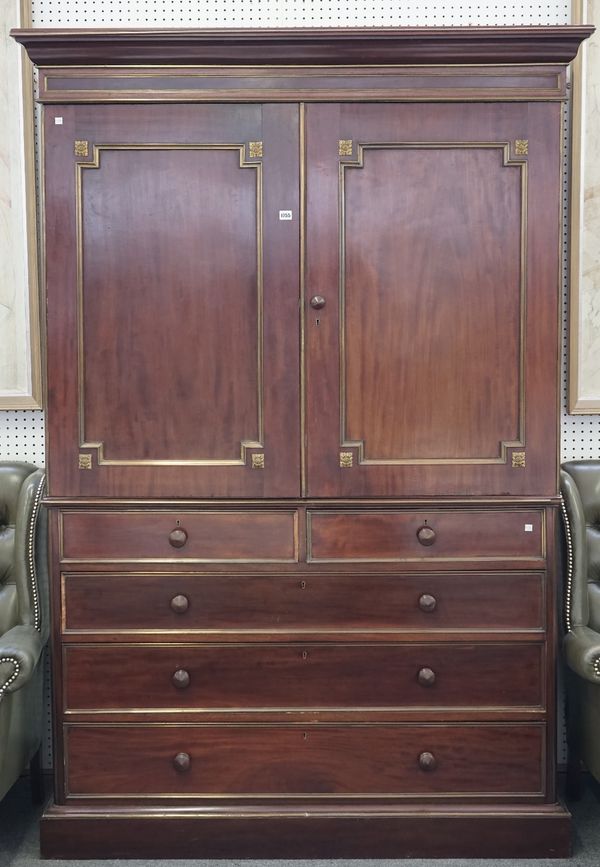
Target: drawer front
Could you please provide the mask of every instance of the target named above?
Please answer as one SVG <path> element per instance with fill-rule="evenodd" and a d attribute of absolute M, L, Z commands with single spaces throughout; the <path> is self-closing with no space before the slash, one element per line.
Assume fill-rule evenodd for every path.
<path fill-rule="evenodd" d="M 69 726 L 65 727 L 68 791 L 70 796 L 217 795 L 348 796 L 353 794 L 421 796 L 453 794 L 541 795 L 544 742 L 543 725 L 477 725 L 370 726 L 256 727 L 230 726 Z"/>
<path fill-rule="evenodd" d="M 63 512 L 61 516 L 61 557 L 62 561 L 139 562 L 147 561 L 160 562 L 186 561 L 201 562 L 295 562 L 298 558 L 297 529 L 297 513 L 293 511 L 157 511 L 107 512 L 86 510 Z"/>
<path fill-rule="evenodd" d="M 67 710 L 172 709 L 346 709 L 472 707 L 542 707 L 543 646 L 536 644 L 327 645 L 306 643 L 277 645 L 134 646 L 122 645 L 65 645 L 65 702 Z"/>
<path fill-rule="evenodd" d="M 420 560 L 434 560 L 537 559 L 545 557 L 544 514 L 539 510 L 452 510 L 406 511 L 376 510 L 368 512 L 347 511 L 308 512 L 308 560 L 312 562 L 358 561 L 385 562 Z"/>
<path fill-rule="evenodd" d="M 544 573 L 517 573 L 431 574 L 418 576 L 362 575 L 335 575 L 253 576 L 235 575 L 189 576 L 63 573 L 63 631 L 176 630 L 238 631 L 251 630 L 274 632 L 306 630 L 343 631 L 413 629 L 542 629 L 544 624 Z"/>

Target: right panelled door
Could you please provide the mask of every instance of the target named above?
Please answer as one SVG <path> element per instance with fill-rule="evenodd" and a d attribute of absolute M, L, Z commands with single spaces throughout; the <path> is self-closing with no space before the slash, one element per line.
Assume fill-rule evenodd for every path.
<path fill-rule="evenodd" d="M 462 103 L 309 105 L 306 110 L 306 224 L 305 335 L 306 343 L 307 493 L 311 496 L 379 496 L 552 495 L 556 493 L 559 258 L 560 226 L 559 202 L 561 113 L 559 103 Z"/>

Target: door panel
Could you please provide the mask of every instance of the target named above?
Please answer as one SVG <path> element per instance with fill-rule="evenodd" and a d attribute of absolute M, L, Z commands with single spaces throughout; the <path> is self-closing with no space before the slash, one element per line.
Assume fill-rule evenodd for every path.
<path fill-rule="evenodd" d="M 555 493 L 556 406 L 558 213 L 547 205 L 548 197 L 557 196 L 559 115 L 556 106 L 416 105 L 309 106 L 307 112 L 307 297 L 323 295 L 325 307 L 307 313 L 308 491 L 312 496 L 479 494 Z"/>
<path fill-rule="evenodd" d="M 521 167 L 507 172 L 500 148 L 438 147 L 363 149 L 359 167 L 342 163 L 344 208 L 340 326 L 344 329 L 341 355 L 343 444 L 362 443 L 362 463 L 424 459 L 434 462 L 479 457 L 487 461 L 498 457 L 499 443 L 520 442 L 519 361 L 520 267 L 520 212 Z M 490 227 L 490 214 L 499 213 L 498 226 Z M 468 195 L 470 178 L 477 179 L 477 189 Z"/>
<path fill-rule="evenodd" d="M 57 333 L 69 329 L 68 353 L 59 360 L 50 353 L 49 425 L 66 409 L 68 424 L 55 436 L 49 462 L 51 493 L 146 496 L 293 496 L 299 494 L 298 241 L 298 220 L 279 222 L 278 211 L 282 206 L 298 215 L 298 107 L 284 106 L 118 106 L 51 110 L 47 123 L 49 184 L 63 187 L 62 196 L 51 190 L 47 238 L 53 305 L 48 312 L 50 346 L 65 345 Z M 65 247 L 78 262 L 74 272 L 61 259 Z M 61 115 L 63 123 L 55 126 L 53 115 Z"/>

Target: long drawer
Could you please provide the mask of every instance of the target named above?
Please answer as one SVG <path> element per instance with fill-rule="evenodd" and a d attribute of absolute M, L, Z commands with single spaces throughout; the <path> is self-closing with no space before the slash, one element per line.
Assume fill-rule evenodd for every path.
<path fill-rule="evenodd" d="M 544 624 L 544 575 L 540 572 L 515 573 L 459 573 L 412 575 L 212 575 L 90 574 L 64 573 L 62 577 L 63 631 L 68 632 L 139 630 L 262 630 L 271 631 L 318 630 L 343 631 L 411 629 L 433 629 L 540 630 Z"/>
<path fill-rule="evenodd" d="M 541 510 L 465 510 L 440 509 L 436 510 L 308 511 L 307 516 L 308 560 L 312 562 L 396 562 L 416 560 L 456 560 L 471 561 L 501 559 L 511 560 L 544 558 L 545 552 L 544 514 Z"/>
<path fill-rule="evenodd" d="M 310 644 L 141 646 L 129 645 L 69 645 L 64 648 L 64 701 L 67 710 L 168 709 L 343 709 L 473 707 L 503 708 L 541 707 L 543 703 L 543 646 L 539 644 L 364 644 L 340 645 Z"/>
<path fill-rule="evenodd" d="M 142 562 L 146 561 L 159 562 L 187 561 L 200 562 L 294 562 L 298 560 L 298 542 L 297 511 L 256 510 L 200 511 L 151 510 L 125 511 L 72 510 L 61 513 L 60 538 L 60 554 L 62 562 Z"/>
<path fill-rule="evenodd" d="M 544 726 L 532 724 L 481 725 L 315 726 L 305 728 L 286 726 L 105 726 L 65 726 L 67 786 L 69 796 L 216 795 L 339 796 L 362 794 L 442 795 L 449 794 L 541 795 L 543 786 Z"/>

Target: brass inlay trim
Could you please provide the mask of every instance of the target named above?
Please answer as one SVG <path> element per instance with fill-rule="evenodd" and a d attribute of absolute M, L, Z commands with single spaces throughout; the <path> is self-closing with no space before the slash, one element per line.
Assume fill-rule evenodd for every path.
<path fill-rule="evenodd" d="M 76 164 L 77 288 L 78 360 L 78 396 L 79 448 L 97 449 L 97 465 L 142 466 L 247 466 L 247 449 L 264 448 L 264 323 L 263 248 L 263 178 L 261 162 L 247 162 L 245 156 L 246 144 L 225 143 L 203 144 L 155 143 L 134 143 L 128 144 L 93 145 L 91 161 Z M 157 151 L 162 150 L 237 151 L 239 155 L 239 167 L 253 169 L 256 173 L 256 213 L 257 317 L 257 439 L 240 441 L 240 457 L 231 459 L 112 459 L 105 457 L 105 441 L 91 442 L 87 440 L 85 430 L 85 369 L 83 303 L 84 262 L 83 247 L 83 171 L 101 168 L 101 155 L 103 151 Z"/>
<path fill-rule="evenodd" d="M 89 142 L 86 140 L 74 140 L 74 155 L 82 157 L 88 157 L 89 153 Z"/>
<path fill-rule="evenodd" d="M 306 287 L 306 184 L 307 162 L 306 121 L 306 105 L 302 102 L 299 107 L 299 176 L 300 188 L 299 192 L 300 232 L 299 290 L 300 332 L 300 490 L 301 496 L 305 497 L 307 493 L 306 416 L 306 316 L 305 309 Z"/>
<path fill-rule="evenodd" d="M 529 718 L 537 718 L 544 715 L 546 704 L 514 705 L 478 704 L 474 703 L 470 705 L 437 704 L 433 706 L 425 705 L 387 705 L 383 706 L 363 705 L 354 706 L 274 705 L 259 707 L 249 707 L 233 708 L 226 706 L 183 708 L 172 708 L 160 706 L 122 708 L 118 707 L 91 708 L 87 707 L 65 707 L 62 714 L 67 718 L 84 714 L 91 717 L 105 716 L 109 717 L 117 715 L 125 717 L 163 714 L 171 718 L 180 716 L 184 718 L 192 714 L 206 717 L 214 714 L 225 715 L 228 719 L 240 714 L 246 714 L 250 717 L 256 714 L 293 714 L 297 713 L 350 714 L 363 713 L 367 715 L 387 713 L 400 714 L 404 716 L 412 723 L 410 717 L 427 713 L 436 713 L 445 712 L 478 715 L 481 710 L 491 714 L 503 715 L 510 713 Z M 69 643 L 68 648 L 75 646 Z"/>
<path fill-rule="evenodd" d="M 526 464 L 526 453 L 523 451 L 519 452 L 512 452 L 512 468 L 525 468 Z"/>
<path fill-rule="evenodd" d="M 515 142 L 515 147 L 514 149 L 515 155 L 528 155 L 528 140 L 521 140 L 517 139 Z"/>
<path fill-rule="evenodd" d="M 353 144 L 352 140 L 339 140 L 338 147 L 338 152 L 339 156 L 352 156 Z"/>
<path fill-rule="evenodd" d="M 349 69 L 356 73 L 358 68 L 361 76 L 379 70 L 421 70 L 433 76 L 443 76 L 449 69 L 454 76 L 464 74 L 465 63 L 422 64 L 418 63 L 371 63 L 356 67 L 349 63 L 337 64 L 291 64 L 279 63 L 263 64 L 258 62 L 251 64 L 211 64 L 207 66 L 200 63 L 178 64 L 169 63 L 157 64 L 149 63 L 137 64 L 121 63 L 84 65 L 70 65 L 45 63 L 38 65 L 41 72 L 49 70 L 59 71 L 67 77 L 79 78 L 85 75 L 93 76 L 101 70 L 120 70 L 115 75 L 119 75 L 130 70 L 143 70 L 132 74 L 150 78 L 154 73 L 144 73 L 148 69 L 162 69 L 174 74 L 183 69 L 191 75 L 207 75 L 212 70 L 218 70 L 219 75 L 235 74 L 238 69 L 283 70 L 301 71 L 308 70 L 335 70 L 337 74 L 345 75 Z M 545 77 L 549 74 L 560 75 L 564 64 L 559 62 L 551 63 L 543 61 L 522 62 L 514 63 L 508 61 L 501 63 L 468 63 L 468 69 L 478 69 L 480 75 L 497 77 L 498 73 L 512 75 L 519 80 L 522 76 L 523 70 L 531 70 L 531 76 Z"/>
<path fill-rule="evenodd" d="M 349 468 L 353 466 L 353 452 L 340 451 L 339 460 L 339 466 L 345 468 Z"/>
<path fill-rule="evenodd" d="M 540 521 L 540 553 L 535 555 L 512 555 L 502 554 L 469 556 L 467 553 L 459 556 L 400 557 L 366 557 L 354 558 L 341 556 L 333 558 L 314 558 L 312 548 L 312 522 L 313 516 L 328 516 L 332 515 L 355 516 L 362 513 L 343 509 L 334 509 L 326 511 L 309 508 L 306 512 L 306 563 L 360 563 L 421 562 L 425 560 L 434 564 L 445 562 L 470 562 L 515 561 L 538 562 L 546 559 L 547 553 L 546 527 L 545 512 L 541 510 L 534 510 Z M 407 514 L 403 510 L 379 509 L 368 512 L 369 516 L 391 514 L 396 515 Z M 461 513 L 465 518 L 474 513 L 483 513 L 482 509 L 461 509 Z M 486 513 L 498 511 L 506 515 L 506 509 L 487 509 Z M 435 507 L 431 510 L 436 514 L 439 508 Z M 524 517 L 529 512 L 522 512 Z M 415 514 L 413 509 L 410 514 Z"/>
<path fill-rule="evenodd" d="M 144 801 L 159 798 L 163 801 L 184 800 L 221 801 L 248 801 L 258 798 L 268 801 L 282 798 L 281 792 L 196 792 L 189 794 L 181 792 L 126 792 L 122 793 L 72 792 L 69 787 L 70 732 L 79 728 L 86 729 L 176 728 L 187 729 L 287 729 L 317 733 L 350 728 L 360 728 L 375 732 L 384 728 L 401 729 L 414 725 L 414 721 L 381 723 L 363 722 L 311 722 L 304 720 L 291 723 L 204 723 L 179 721 L 175 722 L 109 722 L 104 723 L 76 722 L 66 718 L 62 731 L 62 740 L 65 774 L 65 787 L 69 802 L 90 798 L 101 801 L 111 799 L 122 801 L 134 798 Z M 475 728 L 484 730 L 492 728 L 513 729 L 530 729 L 539 733 L 538 747 L 540 752 L 535 784 L 530 788 L 523 787 L 516 792 L 507 793 L 490 790 L 449 791 L 429 793 L 413 791 L 408 787 L 402 792 L 287 792 L 285 798 L 290 801 L 315 800 L 326 802 L 330 800 L 354 801 L 380 799 L 393 802 L 401 802 L 418 797 L 418 802 L 408 806 L 418 809 L 422 808 L 422 801 L 429 799 L 437 801 L 472 798 L 508 801 L 516 796 L 537 797 L 545 796 L 547 734 L 543 721 L 522 720 L 515 722 L 500 720 L 486 720 L 482 722 L 468 720 L 448 723 L 428 721 L 422 724 L 423 732 L 449 725 L 455 731 Z M 281 807 L 274 813 L 265 806 L 264 811 L 237 812 L 230 817 L 249 818 L 279 816 L 298 817 L 298 806 L 288 810 Z M 319 807 L 317 812 L 303 811 L 301 816 L 333 817 L 337 815 L 352 818 L 354 814 L 347 812 L 339 814 L 327 807 Z M 372 817 L 397 817 L 398 813 L 382 807 L 368 814 Z M 169 813 L 169 818 L 197 819 L 202 818 L 185 808 L 181 813 Z M 153 812 L 144 811 L 140 816 L 147 819 L 156 818 L 157 812 L 164 821 L 160 806 L 156 806 Z M 469 803 L 455 816 L 462 817 L 469 814 Z M 119 813 L 119 818 L 137 818 L 137 814 Z M 364 812 L 357 812 L 356 817 L 364 819 Z M 218 811 L 218 816 L 230 815 Z M 445 816 L 455 814 L 444 811 Z M 478 811 L 477 816 L 486 814 Z M 496 809 L 492 815 L 499 815 Z"/>
<path fill-rule="evenodd" d="M 263 157 L 263 141 L 250 141 L 248 144 L 249 158 L 256 158 Z"/>
<path fill-rule="evenodd" d="M 78 468 L 81 470 L 92 470 L 92 454 L 79 454 L 78 463 Z"/>
<path fill-rule="evenodd" d="M 509 448 L 525 446 L 525 342 L 527 274 L 527 193 L 528 169 L 526 160 L 513 158 L 510 154 L 511 142 L 368 142 L 357 144 L 357 159 L 340 161 L 339 166 L 339 337 L 340 416 L 340 448 L 349 447 L 357 449 L 358 465 L 396 466 L 401 465 L 458 465 L 507 464 Z M 497 148 L 502 150 L 504 167 L 515 166 L 520 168 L 521 184 L 520 314 L 518 439 L 511 441 L 499 441 L 499 456 L 487 458 L 367 458 L 365 440 L 349 440 L 346 431 L 346 387 L 345 282 L 345 216 L 346 212 L 345 193 L 346 169 L 364 168 L 364 155 L 367 150 L 458 149 Z"/>
<path fill-rule="evenodd" d="M 61 510 L 58 515 L 58 550 L 61 563 L 67 563 L 138 564 L 142 566 L 147 563 L 167 563 L 171 564 L 196 563 L 299 563 L 299 516 L 297 510 L 276 510 L 264 508 L 258 510 L 226 509 L 210 510 L 209 514 L 225 514 L 234 516 L 238 514 L 257 516 L 268 514 L 286 515 L 292 518 L 291 535 L 293 546 L 293 553 L 291 558 L 286 557 L 262 558 L 233 558 L 221 557 L 213 558 L 187 557 L 183 555 L 179 557 L 165 558 L 142 557 L 134 558 L 113 558 L 87 557 L 65 558 L 64 553 L 64 520 L 65 512 Z M 134 514 L 154 514 L 158 511 L 162 514 L 172 514 L 174 519 L 182 515 L 181 511 L 173 515 L 174 509 L 148 510 L 135 509 L 129 510 L 85 510 L 76 509 L 67 511 L 66 514 L 109 515 L 121 514 L 125 516 L 130 516 Z"/>
<path fill-rule="evenodd" d="M 61 634 L 68 636 L 111 635 L 157 636 L 162 635 L 175 638 L 182 633 L 214 637 L 234 635 L 250 636 L 267 635 L 299 635 L 304 636 L 357 635 L 413 636 L 422 634 L 422 627 L 408 625 L 374 627 L 367 624 L 350 628 L 333 625 L 327 626 L 299 626 L 291 624 L 287 627 L 251 626 L 221 627 L 187 626 L 183 631 L 181 627 L 156 626 L 149 628 L 125 625 L 93 627 L 69 626 L 67 622 L 67 598 L 71 591 L 70 586 L 82 579 L 89 579 L 118 584 L 122 577 L 118 572 L 111 573 L 60 571 L 60 612 Z M 510 571 L 512 575 L 537 579 L 540 596 L 540 619 L 537 625 L 513 627 L 503 626 L 486 626 L 484 622 L 460 626 L 436 625 L 428 629 L 428 635 L 432 636 L 436 645 L 440 636 L 454 636 L 469 635 L 478 643 L 487 643 L 489 635 L 491 644 L 499 636 L 517 636 L 520 642 L 538 641 L 545 631 L 545 584 L 543 572 L 527 572 L 517 569 Z M 165 581 L 163 574 L 147 571 L 128 571 L 127 579 L 137 580 Z M 217 577 L 222 581 L 234 580 L 245 576 L 216 572 L 203 572 L 202 577 Z M 497 580 L 497 572 L 472 573 L 473 580 L 488 582 Z M 339 573 L 326 572 L 309 575 L 311 579 L 319 582 L 339 578 Z M 269 577 L 276 581 L 282 579 L 296 579 L 299 573 L 273 572 Z M 175 578 L 198 578 L 198 573 L 170 571 L 168 580 Z M 355 576 L 357 582 L 363 577 L 373 576 L 381 577 L 382 573 L 365 569 Z M 429 571 L 427 577 L 447 577 L 445 572 Z M 389 574 L 383 573 L 384 577 L 391 578 Z M 412 637 L 406 643 L 413 644 Z"/>
<path fill-rule="evenodd" d="M 251 455 L 251 461 L 252 469 L 264 469 L 265 465 L 265 458 L 264 453 L 256 453 Z"/>
<path fill-rule="evenodd" d="M 356 70 L 347 64 L 293 66 L 289 64 L 244 64 L 237 66 L 218 64 L 207 67 L 196 64 L 180 64 L 175 67 L 166 64 L 98 65 L 91 67 L 70 67 L 49 64 L 40 67 L 40 98 L 42 102 L 65 102 L 90 103 L 97 102 L 99 92 L 106 98 L 107 88 L 97 87 L 71 89 L 69 79 L 83 76 L 93 79 L 131 79 L 132 85 L 125 90 L 108 91 L 110 103 L 163 101 L 183 98 L 187 101 L 264 101 L 264 89 L 259 81 L 246 85 L 249 78 L 260 69 L 261 75 L 283 79 L 283 87 L 269 88 L 269 99 L 281 101 L 326 101 L 334 98 L 365 101 L 381 98 L 382 92 L 377 93 L 378 78 L 385 79 L 397 74 L 399 82 L 392 92 L 386 87 L 383 93 L 386 101 L 439 102 L 441 96 L 430 94 L 438 78 L 453 78 L 466 74 L 462 64 L 445 64 L 441 67 L 412 64 L 372 64 L 360 67 L 360 78 L 371 77 L 371 81 L 363 86 L 356 86 L 351 89 L 338 87 L 335 78 L 356 75 Z M 469 69 L 475 69 L 481 81 L 468 87 L 448 88 L 443 97 L 444 102 L 479 102 L 483 93 L 486 100 L 519 102 L 565 100 L 564 74 L 557 64 L 529 63 L 525 64 L 469 64 Z M 225 89 L 184 87 L 170 87 L 169 78 L 183 76 L 192 80 L 200 78 L 243 79 L 245 85 Z M 401 79 L 405 75 L 419 75 L 425 82 L 432 81 L 426 91 L 407 86 Z M 153 88 L 137 87 L 137 80 L 162 77 L 166 86 Z M 315 90 L 311 79 L 324 75 L 333 81 L 332 87 Z M 305 87 L 286 86 L 285 78 L 300 74 L 308 80 Z M 525 88 L 518 84 L 523 71 L 541 81 Z M 507 79 L 503 86 L 490 88 L 485 78 L 499 75 Z"/>

